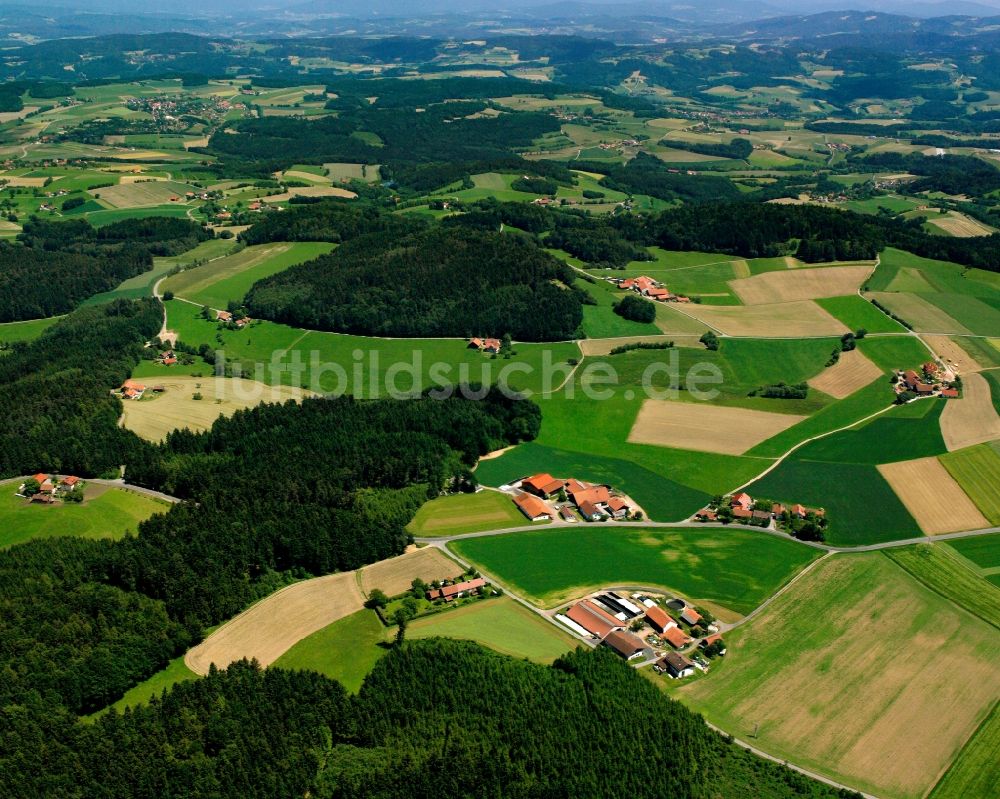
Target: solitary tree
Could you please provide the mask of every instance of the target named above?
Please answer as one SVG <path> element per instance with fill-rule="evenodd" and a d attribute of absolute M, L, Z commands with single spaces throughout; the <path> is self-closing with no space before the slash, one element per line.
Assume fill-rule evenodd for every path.
<path fill-rule="evenodd" d="M 369 596 L 365 606 L 373 609 L 376 608 L 384 608 L 388 604 L 389 598 L 381 589 L 375 588 L 369 593 Z"/>

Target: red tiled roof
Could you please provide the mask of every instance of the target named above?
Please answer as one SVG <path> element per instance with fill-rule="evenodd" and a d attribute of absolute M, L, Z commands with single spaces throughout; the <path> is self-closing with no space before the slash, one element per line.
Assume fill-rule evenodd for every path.
<path fill-rule="evenodd" d="M 439 595 L 445 598 L 450 598 L 464 592 L 477 589 L 486 585 L 486 580 L 483 578 L 475 578 L 475 579 L 442 587 Z"/>
<path fill-rule="evenodd" d="M 584 600 L 572 606 L 566 613 L 567 617 L 593 634 L 603 638 L 610 632 L 622 626 L 621 622 L 589 600 Z"/>
<path fill-rule="evenodd" d="M 48 475 L 42 473 L 38 473 L 34 475 L 33 474 L 32 479 L 33 479 L 40 484 L 44 482 L 49 479 Z"/>
<path fill-rule="evenodd" d="M 557 479 L 546 473 L 540 473 L 527 478 L 521 481 L 521 487 L 529 491 L 550 494 L 558 492 L 563 486 L 563 481 Z"/>
<path fill-rule="evenodd" d="M 733 517 L 738 518 L 751 518 L 753 512 L 741 506 L 736 506 L 732 508 Z"/>
<path fill-rule="evenodd" d="M 676 628 L 676 623 L 674 619 L 659 606 L 655 605 L 647 609 L 645 616 L 647 620 L 658 630 L 662 632 L 672 626 Z"/>
<path fill-rule="evenodd" d="M 607 503 L 607 507 L 612 511 L 628 510 L 631 507 L 620 497 L 611 497 Z"/>
<path fill-rule="evenodd" d="M 585 501 L 577 505 L 581 513 L 588 518 L 590 518 L 603 515 L 601 510 L 594 503 L 587 501 Z"/>
<path fill-rule="evenodd" d="M 745 492 L 741 492 L 732 496 L 731 503 L 732 506 L 740 506 L 748 508 L 753 505 L 753 500 L 751 496 Z"/>
<path fill-rule="evenodd" d="M 70 475 L 65 477 L 61 480 L 61 484 L 69 486 L 73 486 L 80 482 L 80 477 Z"/>
<path fill-rule="evenodd" d="M 122 384 L 123 389 L 133 389 L 137 391 L 141 391 L 145 390 L 145 385 L 133 380 L 129 379 Z"/>
<path fill-rule="evenodd" d="M 954 388 L 947 388 L 940 391 L 940 396 L 946 398 L 958 398 L 959 394 L 958 390 Z"/>
<path fill-rule="evenodd" d="M 584 503 L 600 504 L 609 502 L 611 498 L 610 492 L 606 486 L 599 485 L 571 492 L 571 498 L 579 507 Z"/>
<path fill-rule="evenodd" d="M 609 633 L 604 639 L 602 643 L 613 649 L 625 658 L 631 658 L 637 652 L 645 648 L 643 641 L 637 636 L 630 632 L 623 630 L 618 630 Z"/>
<path fill-rule="evenodd" d="M 680 614 L 682 620 L 690 624 L 695 624 L 702 620 L 702 616 L 694 609 L 690 607 L 686 607 Z"/>
<path fill-rule="evenodd" d="M 513 498 L 515 504 L 528 518 L 533 520 L 542 516 L 552 517 L 552 510 L 539 498 L 531 494 L 521 493 Z"/>
<path fill-rule="evenodd" d="M 680 648 L 689 643 L 690 639 L 679 627 L 672 627 L 663 632 L 663 638 L 675 648 Z"/>

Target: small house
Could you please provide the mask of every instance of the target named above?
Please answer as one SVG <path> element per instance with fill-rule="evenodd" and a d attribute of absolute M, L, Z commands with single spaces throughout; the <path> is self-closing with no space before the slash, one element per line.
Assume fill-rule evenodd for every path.
<path fill-rule="evenodd" d="M 676 649 L 680 649 L 686 646 L 691 642 L 691 638 L 678 626 L 673 626 L 666 629 L 662 634 L 664 640 Z"/>
<path fill-rule="evenodd" d="M 63 477 L 59 484 L 70 490 L 72 490 L 80 484 L 81 480 L 80 478 L 76 476 L 71 475 L 69 476 Z"/>
<path fill-rule="evenodd" d="M 572 510 L 568 505 L 561 507 L 559 513 L 561 518 L 565 521 L 571 523 L 577 522 L 577 519 Z"/>
<path fill-rule="evenodd" d="M 569 498 L 580 508 L 585 502 L 594 505 L 600 505 L 607 504 L 611 499 L 610 489 L 604 485 L 598 485 L 578 489 L 574 488 L 569 491 Z"/>
<path fill-rule="evenodd" d="M 751 496 L 743 491 L 732 496 L 730 504 L 735 513 L 738 507 L 747 511 L 752 511 L 754 502 Z"/>
<path fill-rule="evenodd" d="M 939 395 L 943 398 L 959 398 L 959 390 L 953 387 L 949 387 L 941 390 Z"/>
<path fill-rule="evenodd" d="M 602 510 L 598 506 L 593 503 L 588 501 L 584 501 L 578 505 L 579 511 L 584 518 L 589 521 L 599 521 L 604 520 L 605 516 Z"/>
<path fill-rule="evenodd" d="M 718 515 L 716 511 L 709 508 L 705 508 L 695 513 L 695 518 L 702 521 L 717 521 Z"/>
<path fill-rule="evenodd" d="M 429 594 L 431 599 L 444 599 L 447 603 L 472 592 L 478 593 L 487 583 L 485 579 L 481 578 L 476 578 L 472 580 L 456 583 L 433 590 Z"/>
<path fill-rule="evenodd" d="M 606 504 L 607 509 L 612 518 L 619 519 L 625 518 L 631 510 L 630 506 L 622 498 L 614 496 L 610 498 Z"/>
<path fill-rule="evenodd" d="M 675 679 L 681 679 L 692 675 L 695 671 L 695 665 L 691 660 L 679 653 L 673 652 L 668 653 L 653 666 L 659 673 L 666 673 L 671 677 Z"/>
<path fill-rule="evenodd" d="M 233 321 L 233 315 L 228 311 L 220 310 L 216 312 L 216 319 L 221 322 L 228 323 Z"/>

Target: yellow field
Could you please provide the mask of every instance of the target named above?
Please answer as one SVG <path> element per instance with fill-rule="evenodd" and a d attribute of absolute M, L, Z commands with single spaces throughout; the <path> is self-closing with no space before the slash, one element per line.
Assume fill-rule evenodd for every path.
<path fill-rule="evenodd" d="M 262 197 L 261 201 L 266 203 L 287 202 L 292 196 L 319 197 L 338 197 L 352 199 L 357 197 L 357 193 L 342 188 L 331 186 L 310 186 L 308 187 L 296 187 L 290 188 L 288 192 L 280 194 Z"/>
<path fill-rule="evenodd" d="M 910 293 L 872 292 L 869 296 L 873 297 L 899 317 L 905 320 L 920 332 L 962 334 L 971 334 L 970 330 L 946 313 L 921 297 Z"/>
<path fill-rule="evenodd" d="M 745 305 L 793 302 L 853 294 L 871 274 L 873 267 L 869 265 L 822 267 L 816 268 L 769 272 L 730 281 L 729 285 Z"/>
<path fill-rule="evenodd" d="M 124 402 L 122 425 L 150 441 L 161 441 L 169 431 L 185 427 L 195 431 L 207 429 L 219 416 L 232 414 L 237 410 L 256 406 L 262 402 L 283 402 L 289 399 L 300 399 L 309 392 L 290 386 L 269 386 L 250 379 L 214 377 L 199 378 L 180 375 L 162 379 L 150 378 L 146 386 L 161 385 L 167 390 L 156 396 L 148 393 L 144 399 Z M 200 392 L 202 400 L 194 400 L 194 394 Z"/>
<path fill-rule="evenodd" d="M 884 799 L 920 799 L 932 788 L 1000 695 L 1000 671 L 996 667 L 1000 633 L 916 581 L 882 554 L 836 555 L 822 561 L 759 616 L 727 638 L 729 654 L 708 676 L 680 687 L 678 696 L 735 736 L 744 737 L 759 731 L 753 743 L 771 754 L 835 778 Z"/>
<path fill-rule="evenodd" d="M 961 487 L 935 457 L 927 457 L 913 460 L 881 465 L 877 468 L 918 523 L 925 534 L 931 535 L 985 528 L 989 523 Z"/>
<path fill-rule="evenodd" d="M 189 186 L 171 181 L 143 178 L 143 182 L 129 183 L 123 182 L 119 185 L 102 188 L 93 192 L 100 195 L 101 200 L 116 208 L 127 208 L 168 204 L 174 196 L 178 199 L 179 204 L 185 202 L 185 192 L 192 189 Z"/>
<path fill-rule="evenodd" d="M 317 175 L 312 173 L 293 170 L 288 170 L 283 173 L 284 179 L 289 179 L 303 181 L 310 183 L 331 184 L 330 178 L 323 175 Z"/>
<path fill-rule="evenodd" d="M 988 226 L 972 218 L 960 213 L 951 211 L 947 216 L 933 216 L 928 218 L 928 222 L 952 236 L 959 237 L 974 237 L 991 235 L 995 231 Z"/>
<path fill-rule="evenodd" d="M 929 335 L 924 337 L 925 342 L 948 364 L 963 374 L 981 370 L 984 366 L 979 363 L 963 348 L 953 338 L 946 336 L 937 336 Z"/>
<path fill-rule="evenodd" d="M 413 579 L 419 578 L 429 583 L 435 580 L 452 579 L 462 574 L 463 568 L 434 547 L 426 547 L 421 549 L 413 548 L 403 555 L 363 567 L 360 571 L 360 587 L 365 596 L 377 587 L 390 596 L 394 596 L 410 589 Z"/>
<path fill-rule="evenodd" d="M 354 572 L 346 572 L 303 581 L 279 590 L 226 623 L 185 655 L 184 662 L 195 674 L 206 675 L 212 663 L 221 669 L 242 658 L 256 658 L 263 667 L 269 665 L 298 641 L 341 618 L 362 609 L 364 601 Z"/>
<path fill-rule="evenodd" d="M 855 349 L 841 354 L 836 364 L 807 381 L 809 386 L 839 399 L 845 398 L 882 376 L 883 372 L 859 350 Z"/>
<path fill-rule="evenodd" d="M 694 304 L 686 307 L 684 312 L 726 335 L 767 338 L 782 337 L 840 335 L 848 331 L 845 325 L 811 300 L 763 305 L 741 306 L 714 306 Z"/>
<path fill-rule="evenodd" d="M 963 376 L 962 398 L 948 400 L 940 419 L 941 432 L 948 450 L 952 451 L 985 442 L 1000 439 L 1000 421 L 991 399 L 990 387 L 985 378 L 978 374 L 973 373 Z"/>
<path fill-rule="evenodd" d="M 646 399 L 642 406 L 628 438 L 629 442 L 708 452 L 739 455 L 806 418 L 802 416 L 731 407 L 714 406 L 707 403 Z"/>

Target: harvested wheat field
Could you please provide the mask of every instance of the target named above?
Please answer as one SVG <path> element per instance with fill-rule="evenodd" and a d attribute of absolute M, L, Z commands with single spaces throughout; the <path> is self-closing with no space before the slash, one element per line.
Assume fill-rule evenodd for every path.
<path fill-rule="evenodd" d="M 6 181 L 7 187 L 32 188 L 39 188 L 44 186 L 45 182 L 49 178 L 42 177 L 0 176 L 0 178 Z"/>
<path fill-rule="evenodd" d="M 993 406 L 989 384 L 981 375 L 973 373 L 964 376 L 963 381 L 962 398 L 948 400 L 940 419 L 941 432 L 948 450 L 952 451 L 985 442 L 1000 439 L 1000 417 Z"/>
<path fill-rule="evenodd" d="M 882 376 L 883 372 L 859 350 L 855 349 L 841 354 L 836 364 L 807 381 L 810 387 L 839 399 L 845 398 Z"/>
<path fill-rule="evenodd" d="M 734 306 L 714 306 L 694 304 L 686 307 L 684 312 L 725 335 L 764 338 L 840 335 L 848 331 L 846 326 L 813 301 L 799 301 L 764 305 Z"/>
<path fill-rule="evenodd" d="M 363 608 L 364 599 L 358 586 L 355 572 L 346 572 L 303 581 L 279 590 L 226 623 L 185 655 L 184 662 L 195 674 L 206 675 L 212 663 L 221 669 L 242 658 L 255 658 L 263 666 L 269 665 L 301 639 L 346 616 Z"/>
<path fill-rule="evenodd" d="M 946 336 L 937 336 L 929 335 L 924 337 L 925 342 L 948 364 L 962 374 L 979 371 L 984 367 L 979 363 L 957 342 L 953 338 Z"/>
<path fill-rule="evenodd" d="M 364 567 L 360 571 L 360 586 L 365 595 L 375 588 L 379 588 L 389 596 L 394 596 L 410 589 L 413 580 L 418 577 L 428 583 L 434 580 L 452 579 L 462 574 L 463 568 L 434 547 L 426 547 L 421 549 L 413 548 L 405 554 Z"/>
<path fill-rule="evenodd" d="M 897 316 L 907 321 L 918 332 L 962 334 L 971 334 L 970 330 L 946 313 L 918 295 L 910 293 L 873 292 L 866 296 L 873 297 Z"/>
<path fill-rule="evenodd" d="M 161 386 L 165 389 L 159 394 L 146 393 L 143 399 L 126 401 L 123 405 L 122 425 L 147 440 L 160 441 L 171 431 L 185 427 L 194 431 L 206 430 L 219 416 L 233 414 L 236 410 L 253 407 L 263 402 L 282 402 L 292 399 L 299 400 L 310 393 L 297 387 L 270 385 L 243 378 L 208 377 L 202 378 L 180 375 L 167 378 L 143 378 L 146 387 Z M 195 399 L 195 394 L 200 394 L 202 399 Z"/>
<path fill-rule="evenodd" d="M 357 193 L 345 189 L 333 186 L 319 185 L 320 186 L 296 187 L 290 188 L 290 190 L 281 194 L 267 196 L 260 198 L 264 203 L 287 202 L 292 196 L 317 197 L 338 197 L 352 199 L 357 197 Z"/>
<path fill-rule="evenodd" d="M 766 610 L 726 639 L 730 649 L 723 666 L 677 690 L 681 698 L 729 733 L 744 738 L 760 726 L 754 744 L 765 751 L 885 799 L 919 799 L 926 796 L 995 703 L 1000 691 L 1000 670 L 995 668 L 1000 632 L 924 586 L 881 553 L 834 555 L 821 561 Z"/>
<path fill-rule="evenodd" d="M 792 302 L 854 294 L 872 272 L 873 265 L 821 267 L 791 271 L 780 271 L 768 272 L 745 278 L 729 281 L 730 286 L 745 305 L 753 305 Z"/>
<path fill-rule="evenodd" d="M 928 222 L 951 236 L 960 237 L 968 237 L 989 236 L 995 231 L 986 225 L 961 213 L 951 212 L 945 216 L 928 217 Z"/>
<path fill-rule="evenodd" d="M 629 442 L 716 453 L 738 455 L 807 418 L 802 416 L 731 407 L 714 406 L 707 403 L 646 399 L 643 404 L 629 435 Z"/>
<path fill-rule="evenodd" d="M 177 202 L 184 202 L 186 192 L 194 189 L 190 185 L 173 181 L 161 180 L 146 176 L 139 182 L 129 183 L 123 182 L 118 185 L 95 190 L 91 193 L 99 195 L 101 200 L 116 208 L 127 208 L 167 204 L 173 200 Z"/>
<path fill-rule="evenodd" d="M 988 527 L 989 523 L 961 487 L 935 457 L 927 457 L 913 460 L 881 465 L 877 468 L 918 523 L 925 534 L 934 535 Z"/>

